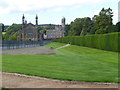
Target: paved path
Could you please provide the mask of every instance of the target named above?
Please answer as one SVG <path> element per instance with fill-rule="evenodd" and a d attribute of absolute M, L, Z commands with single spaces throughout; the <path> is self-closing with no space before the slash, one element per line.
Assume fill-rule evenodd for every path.
<path fill-rule="evenodd" d="M 20 74 L 12 73 L 2 72 L 2 86 L 6 88 L 118 88 L 118 84 L 112 83 L 90 83 L 90 82 L 88 83 L 84 82 L 68 81 L 57 80 L 44 78 L 40 77 L 30 76 Z"/>
<path fill-rule="evenodd" d="M 27 48 L 15 49 L 7 50 L 3 50 L 2 53 L 4 55 L 9 55 L 7 54 L 12 55 L 48 55 L 55 54 L 53 51 L 43 46 L 38 46 L 40 47 L 33 47 Z"/>
<path fill-rule="evenodd" d="M 70 46 L 70 44 L 69 44 L 62 46 L 55 49 L 59 49 Z"/>

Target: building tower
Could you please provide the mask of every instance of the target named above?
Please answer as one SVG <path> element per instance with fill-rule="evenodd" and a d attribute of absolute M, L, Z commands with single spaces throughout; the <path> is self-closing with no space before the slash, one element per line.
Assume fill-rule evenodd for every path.
<path fill-rule="evenodd" d="M 20 36 L 20 40 L 22 40 L 24 36 L 24 31 L 25 19 L 24 15 L 23 13 L 22 20 L 22 27 Z"/>
<path fill-rule="evenodd" d="M 35 21 L 35 25 L 31 23 L 27 23 L 27 20 L 25 20 L 25 17 L 23 13 L 22 20 L 22 25 L 20 33 L 18 37 L 19 40 L 40 40 L 40 34 L 38 28 L 38 17 L 36 14 Z"/>
<path fill-rule="evenodd" d="M 65 22 L 66 20 L 64 16 L 61 21 L 62 29 L 62 37 L 64 37 L 65 29 Z"/>
<path fill-rule="evenodd" d="M 65 28 L 65 21 L 66 21 L 64 16 L 61 21 L 62 28 Z"/>
<path fill-rule="evenodd" d="M 35 20 L 36 18 L 36 26 L 38 26 L 38 17 L 37 14 Z"/>
<path fill-rule="evenodd" d="M 25 18 L 23 13 L 22 20 L 22 21 L 23 26 L 25 22 Z"/>
<path fill-rule="evenodd" d="M 35 18 L 36 20 L 36 31 L 37 29 L 36 34 L 36 40 L 39 40 L 40 36 L 38 28 L 38 17 L 37 14 Z"/>
<path fill-rule="evenodd" d="M 118 3 L 118 22 L 120 22 L 120 0 Z"/>

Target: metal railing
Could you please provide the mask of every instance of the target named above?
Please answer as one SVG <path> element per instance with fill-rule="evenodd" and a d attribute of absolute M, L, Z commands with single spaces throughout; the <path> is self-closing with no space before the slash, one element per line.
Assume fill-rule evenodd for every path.
<path fill-rule="evenodd" d="M 26 48 L 30 47 L 43 46 L 47 44 L 53 42 L 50 40 L 42 40 L 38 41 L 2 41 L 2 45 L 0 43 L 0 49 L 2 47 L 2 50 L 15 49 Z"/>

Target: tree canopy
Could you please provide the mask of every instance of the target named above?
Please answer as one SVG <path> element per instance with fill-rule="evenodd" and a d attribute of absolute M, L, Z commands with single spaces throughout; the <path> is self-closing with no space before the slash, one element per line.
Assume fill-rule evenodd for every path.
<path fill-rule="evenodd" d="M 114 32 L 120 32 L 120 25 L 119 21 L 116 25 L 113 25 L 113 24 L 112 20 L 113 22 L 112 16 L 113 18 L 113 13 L 111 8 L 105 9 L 106 8 L 102 8 L 102 9 L 99 13 L 98 15 L 94 15 L 92 18 L 92 20 L 90 17 L 78 18 L 77 18 L 72 22 L 71 23 L 69 26 L 70 26 L 70 29 L 67 31 L 69 31 L 68 35 L 71 36 L 78 36 L 82 35 L 97 34 L 111 33 Z"/>
<path fill-rule="evenodd" d="M 17 40 L 17 35 L 18 37 L 19 32 L 21 29 L 21 24 L 13 24 L 6 29 L 6 33 L 3 38 L 5 40 Z"/>

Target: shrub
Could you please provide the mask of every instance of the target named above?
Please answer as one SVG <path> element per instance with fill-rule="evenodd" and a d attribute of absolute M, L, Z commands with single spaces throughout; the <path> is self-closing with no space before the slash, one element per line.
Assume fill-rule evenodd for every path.
<path fill-rule="evenodd" d="M 96 48 L 104 50 L 115 51 L 120 51 L 119 46 L 118 48 L 118 44 L 120 45 L 120 41 L 119 43 L 118 42 L 120 39 L 120 37 L 118 37 L 120 34 L 120 32 L 115 32 L 117 33 L 102 34 L 91 35 L 83 36 L 70 36 L 64 37 L 58 40 L 55 40 L 62 43 L 67 43 L 71 42 L 71 44 L 76 45 L 89 47 Z"/>

